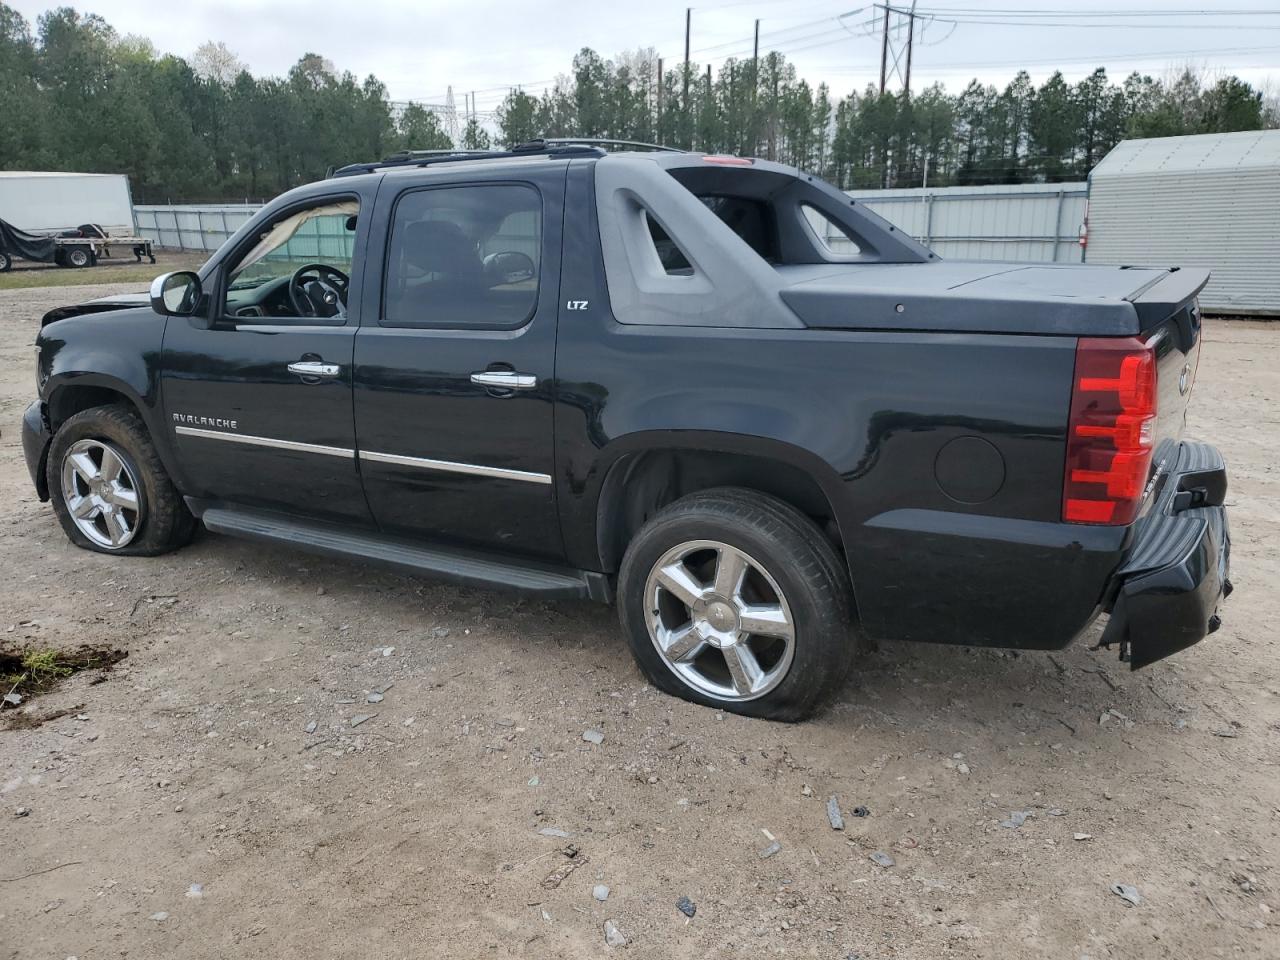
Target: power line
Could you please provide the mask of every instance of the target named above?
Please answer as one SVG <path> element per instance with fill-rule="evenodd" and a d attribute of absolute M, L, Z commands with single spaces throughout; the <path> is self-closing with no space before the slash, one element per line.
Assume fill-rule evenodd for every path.
<path fill-rule="evenodd" d="M 1063 16 L 1074 18 L 1154 17 L 1179 17 L 1210 16 L 1214 17 L 1239 16 L 1258 16 L 1271 17 L 1280 16 L 1280 11 L 1272 10 L 1241 9 L 1231 10 L 1206 9 L 1200 10 L 1170 9 L 1159 10 L 1147 8 L 1126 10 L 1106 9 L 1082 10 L 1078 8 L 1071 9 L 1030 10 L 1015 8 L 957 7 L 923 7 L 920 12 L 950 16 L 969 14 L 984 15 L 1000 15 L 1016 17 L 1020 19 Z"/>
<path fill-rule="evenodd" d="M 1105 66 L 1105 61 L 1127 61 L 1162 60 L 1172 58 L 1184 58 L 1219 55 L 1262 53 L 1280 51 L 1280 46 L 1260 46 L 1201 49 L 1184 49 L 1153 52 L 1120 53 L 1074 57 L 1056 57 L 1040 60 L 1023 59 L 996 61 L 970 61 L 932 64 L 931 69 L 937 71 L 952 69 L 968 69 L 992 67 L 1049 66 L 1057 64 L 1092 63 Z M 851 72 L 833 68 L 824 72 L 838 76 Z"/>
<path fill-rule="evenodd" d="M 1130 28 L 1141 30 L 1163 29 L 1188 31 L 1217 30 L 1280 30 L 1280 24 L 1183 24 L 1090 22 L 1052 21 L 1039 20 L 1031 21 L 981 18 L 974 16 L 952 16 L 953 21 L 960 24 L 1045 28 L 1054 27 L 1074 29 L 1101 29 L 1112 30 Z"/>

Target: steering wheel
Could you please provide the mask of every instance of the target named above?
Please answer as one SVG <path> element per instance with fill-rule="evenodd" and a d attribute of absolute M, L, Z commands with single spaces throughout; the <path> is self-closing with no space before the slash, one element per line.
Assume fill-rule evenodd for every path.
<path fill-rule="evenodd" d="M 292 275 L 287 286 L 289 301 L 298 315 L 304 317 L 346 317 L 346 302 L 350 279 L 348 275 L 335 267 L 322 263 L 309 263 L 298 268 Z"/>

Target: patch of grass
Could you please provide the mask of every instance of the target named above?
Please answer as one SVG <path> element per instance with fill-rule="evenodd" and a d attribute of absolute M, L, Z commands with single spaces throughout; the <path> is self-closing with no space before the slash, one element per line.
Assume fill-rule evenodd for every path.
<path fill-rule="evenodd" d="M 121 650 L 84 646 L 74 651 L 65 652 L 44 648 L 14 651 L 0 649 L 0 698 L 9 693 L 16 693 L 25 700 L 35 695 L 52 689 L 58 682 L 79 671 L 89 669 L 107 670 L 127 655 Z"/>
<path fill-rule="evenodd" d="M 60 662 L 60 657 L 57 651 L 50 649 L 37 649 L 25 652 L 17 662 L 19 668 L 18 672 L 13 672 L 13 658 L 7 658 L 10 672 L 5 674 L 0 680 L 5 693 L 15 692 L 25 697 L 31 692 L 46 689 L 58 680 L 70 675 L 74 672 L 73 668 Z"/>
<path fill-rule="evenodd" d="M 96 267 L 66 268 L 50 265 L 30 265 L 18 262 L 12 270 L 0 274 L 0 290 L 26 289 L 89 284 L 137 282 L 142 286 L 161 274 L 177 270 L 196 269 L 208 258 L 203 254 L 158 252 L 156 264 L 131 262 L 119 263 L 100 262 Z"/>
<path fill-rule="evenodd" d="M 50 649 L 28 651 L 24 656 L 22 662 L 23 668 L 33 684 L 40 686 L 46 685 L 60 678 L 71 675 L 74 671 L 72 667 L 60 664 L 58 651 Z"/>

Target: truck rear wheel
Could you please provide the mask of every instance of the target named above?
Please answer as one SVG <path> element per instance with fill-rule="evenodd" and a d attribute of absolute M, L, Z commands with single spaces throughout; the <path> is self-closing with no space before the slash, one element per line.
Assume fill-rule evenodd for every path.
<path fill-rule="evenodd" d="M 95 258 L 92 252 L 89 248 L 80 246 L 73 246 L 65 251 L 64 257 L 64 261 L 67 266 L 75 268 L 83 268 L 95 265 Z"/>
<path fill-rule="evenodd" d="M 56 433 L 49 450 L 46 478 L 54 511 L 70 541 L 79 547 L 103 553 L 140 556 L 156 556 L 188 543 L 196 524 L 168 476 L 140 418 L 125 406 L 104 406 L 82 411 L 67 419 Z"/>
<path fill-rule="evenodd" d="M 779 500 L 750 491 L 727 488 L 692 494 L 666 507 L 641 528 L 629 545 L 618 576 L 619 614 L 631 648 L 640 668 L 658 689 L 694 702 L 768 720 L 798 721 L 812 715 L 838 691 L 850 668 L 855 649 L 851 592 L 837 552 L 810 519 Z"/>
<path fill-rule="evenodd" d="M 9 271 L 12 267 L 12 256 L 6 252 L 0 251 L 0 273 Z"/>

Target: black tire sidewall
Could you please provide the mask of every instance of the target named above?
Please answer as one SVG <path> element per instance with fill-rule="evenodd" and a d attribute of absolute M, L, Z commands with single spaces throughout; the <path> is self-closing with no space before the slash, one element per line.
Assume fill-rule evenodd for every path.
<path fill-rule="evenodd" d="M 852 638 L 846 602 L 824 571 L 816 571 L 819 561 L 813 548 L 793 529 L 765 531 L 753 524 L 737 522 L 708 512 L 675 513 L 657 517 L 634 538 L 620 570 L 618 588 L 619 614 L 634 656 L 649 679 L 662 691 L 711 707 L 762 718 L 792 721 L 811 715 L 839 686 L 848 667 Z M 645 585 L 650 571 L 665 552 L 684 541 L 715 540 L 741 549 L 766 570 L 782 590 L 795 624 L 794 658 L 785 679 L 766 695 L 750 701 L 721 701 L 689 686 L 671 670 L 651 640 L 645 618 Z"/>
<path fill-rule="evenodd" d="M 11 255 L 5 252 L 0 252 L 0 272 L 8 272 L 12 267 L 12 259 Z"/>
<path fill-rule="evenodd" d="M 151 466 L 159 461 L 140 421 L 133 415 L 113 406 L 85 411 L 68 419 L 54 436 L 49 452 L 46 474 L 53 509 L 67 535 L 76 546 L 111 555 L 153 555 L 169 549 L 173 534 L 173 519 L 162 516 L 160 511 L 173 509 L 173 489 L 168 477 Z M 105 547 L 92 541 L 81 532 L 70 515 L 62 491 L 62 465 L 68 450 L 74 443 L 87 439 L 108 443 L 123 460 L 137 482 L 140 502 L 140 520 L 137 532 L 128 544 L 120 548 Z"/>

